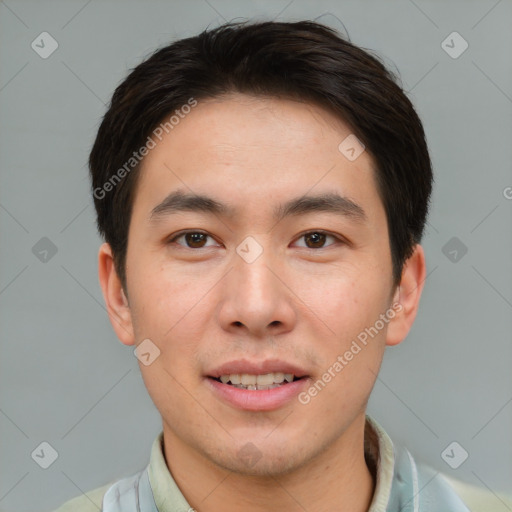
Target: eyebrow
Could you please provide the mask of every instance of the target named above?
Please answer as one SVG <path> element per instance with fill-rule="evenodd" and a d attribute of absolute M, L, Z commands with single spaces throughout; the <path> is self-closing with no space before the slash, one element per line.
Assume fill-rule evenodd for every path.
<path fill-rule="evenodd" d="M 335 193 L 326 193 L 317 195 L 306 195 L 292 199 L 274 210 L 274 220 L 278 222 L 289 216 L 296 216 L 316 212 L 335 213 L 361 223 L 366 221 L 367 217 L 362 207 L 350 199 Z M 170 215 L 181 212 L 202 212 L 222 217 L 233 218 L 237 216 L 238 211 L 232 207 L 206 195 L 191 194 L 178 190 L 172 192 L 160 203 L 152 209 L 149 218 L 150 223 L 155 223 Z"/>

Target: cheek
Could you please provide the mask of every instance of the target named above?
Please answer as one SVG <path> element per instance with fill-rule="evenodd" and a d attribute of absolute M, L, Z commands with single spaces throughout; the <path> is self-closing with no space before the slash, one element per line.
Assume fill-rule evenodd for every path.
<path fill-rule="evenodd" d="M 379 320 L 381 314 L 386 312 L 387 305 L 383 289 L 353 281 L 348 281 L 325 286 L 322 293 L 316 295 L 319 310 L 318 317 L 334 332 L 322 338 L 317 345 L 321 363 L 318 369 L 320 373 L 316 386 L 320 398 L 315 405 L 320 409 L 327 408 L 334 414 L 352 414 L 368 400 L 381 364 L 385 348 L 385 338 L 387 325 Z M 379 322 L 376 329 L 375 324 Z"/>
<path fill-rule="evenodd" d="M 332 272 L 323 276 L 316 276 L 313 282 L 312 280 L 302 282 L 300 296 L 311 308 L 335 333 L 340 334 L 357 327 L 366 327 L 369 323 L 373 324 L 380 314 L 384 312 L 387 305 L 386 300 L 389 294 L 387 283 L 382 279 L 371 277 L 369 273 L 361 273 L 353 271 L 341 273 Z"/>
<path fill-rule="evenodd" d="M 318 346 L 323 371 L 329 369 L 336 374 L 339 386 L 343 382 L 351 389 L 356 381 L 363 394 L 371 388 L 380 365 L 385 347 L 386 328 L 388 324 L 378 319 L 389 309 L 388 298 L 389 291 L 382 281 L 372 279 L 359 279 L 356 275 L 348 277 L 346 275 L 337 279 L 327 278 L 316 288 L 310 291 L 305 302 L 311 305 L 316 323 L 328 326 L 329 330 L 322 329 L 322 332 L 329 332 L 322 339 Z M 331 368 L 338 361 L 337 368 Z M 342 362 L 338 360 L 338 356 L 342 356 Z M 337 388 L 336 384 L 330 388 Z"/>
<path fill-rule="evenodd" d="M 166 382 L 166 388 L 177 386 L 175 378 L 183 385 L 187 385 L 186 380 L 195 375 L 192 366 L 196 360 L 197 340 L 201 339 L 203 327 L 200 322 L 200 318 L 208 318 L 204 310 L 205 305 L 200 301 L 201 295 L 197 296 L 196 289 L 186 285 L 186 279 L 177 273 L 172 275 L 172 279 L 162 271 L 151 272 L 150 268 L 146 267 L 145 271 L 138 274 L 138 281 L 133 283 L 134 289 L 132 309 L 133 324 L 137 343 L 148 338 L 154 343 L 160 352 L 157 359 L 149 366 L 139 365 L 148 389 L 154 389 L 154 393 L 159 393 L 160 382 Z"/>
<path fill-rule="evenodd" d="M 149 333 L 156 338 L 164 340 L 179 328 L 181 321 L 187 317 L 200 303 L 204 284 L 197 276 L 190 276 L 181 271 L 150 260 L 148 257 L 146 262 L 141 260 L 137 271 L 133 272 L 138 278 L 132 283 L 135 301 L 134 306 L 139 326 L 149 331 L 147 335 L 149 337 Z"/>

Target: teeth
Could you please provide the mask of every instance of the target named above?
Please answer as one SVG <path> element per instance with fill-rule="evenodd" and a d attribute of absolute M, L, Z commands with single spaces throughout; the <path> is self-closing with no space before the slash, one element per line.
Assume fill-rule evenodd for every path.
<path fill-rule="evenodd" d="M 258 385 L 266 386 L 270 385 L 274 383 L 274 375 L 272 374 L 266 374 L 264 375 L 258 375 L 256 380 Z"/>
<path fill-rule="evenodd" d="M 257 381 L 257 375 L 243 374 L 241 376 L 241 384 L 243 384 L 245 386 L 252 385 L 256 385 Z"/>
<path fill-rule="evenodd" d="M 285 374 L 281 372 L 274 372 L 276 373 L 271 373 L 259 375 L 245 374 L 238 374 L 222 375 L 220 379 L 222 383 L 227 384 L 229 381 L 234 386 L 246 389 L 271 389 L 280 385 L 285 381 L 288 382 L 292 382 L 294 378 L 294 374 Z"/>
<path fill-rule="evenodd" d="M 259 384 L 245 386 L 241 384 L 239 385 L 234 385 L 232 386 L 240 389 L 251 390 L 264 390 L 276 388 L 281 386 L 281 384 L 272 384 L 267 386 L 265 385 L 257 385 Z"/>

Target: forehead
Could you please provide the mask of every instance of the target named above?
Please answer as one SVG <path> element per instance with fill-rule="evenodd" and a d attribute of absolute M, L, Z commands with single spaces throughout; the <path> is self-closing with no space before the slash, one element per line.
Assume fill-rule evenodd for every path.
<path fill-rule="evenodd" d="M 337 140 L 350 134 L 351 130 L 346 123 L 318 105 L 296 100 L 271 97 L 258 97 L 237 93 L 233 93 L 223 96 L 201 100 L 191 113 L 182 120 L 172 131 L 190 144 L 196 144 L 199 148 L 219 151 L 240 148 L 246 152 L 264 146 L 271 150 L 275 147 L 275 152 L 284 151 L 293 148 L 297 151 L 305 150 L 304 146 L 314 142 L 328 143 L 331 137 Z"/>
<path fill-rule="evenodd" d="M 319 193 L 337 192 L 346 197 L 358 197 L 358 202 L 379 202 L 374 179 L 373 160 L 366 150 L 351 162 L 340 149 L 340 144 L 352 136 L 350 127 L 331 113 L 317 105 L 290 100 L 232 94 L 228 96 L 201 101 L 163 136 L 143 160 L 135 203 L 152 203 L 151 209 L 174 189 L 180 189 L 195 193 L 211 192 L 218 197 L 229 195 L 232 202 L 239 198 L 241 206 L 259 202 L 262 207 L 274 199 L 278 202 L 287 194 L 291 196 L 303 195 L 311 191 Z"/>

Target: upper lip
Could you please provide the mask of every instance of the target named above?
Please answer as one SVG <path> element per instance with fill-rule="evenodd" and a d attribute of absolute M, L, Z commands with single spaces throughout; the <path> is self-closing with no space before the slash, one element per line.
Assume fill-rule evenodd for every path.
<path fill-rule="evenodd" d="M 210 377 L 218 378 L 223 375 L 244 374 L 262 375 L 270 373 L 274 373 L 281 372 L 287 374 L 292 374 L 297 377 L 302 377 L 307 375 L 308 372 L 298 366 L 285 361 L 275 359 L 262 361 L 250 361 L 242 359 L 227 362 L 206 373 Z"/>

